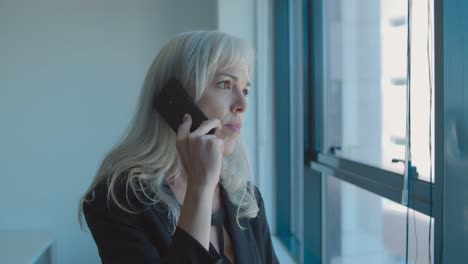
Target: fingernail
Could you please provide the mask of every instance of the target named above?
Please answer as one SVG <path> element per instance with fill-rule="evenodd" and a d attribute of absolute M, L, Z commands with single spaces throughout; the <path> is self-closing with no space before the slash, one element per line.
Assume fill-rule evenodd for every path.
<path fill-rule="evenodd" d="M 190 115 L 189 114 L 185 114 L 183 118 L 184 123 L 185 122 L 189 120 L 190 119 Z"/>

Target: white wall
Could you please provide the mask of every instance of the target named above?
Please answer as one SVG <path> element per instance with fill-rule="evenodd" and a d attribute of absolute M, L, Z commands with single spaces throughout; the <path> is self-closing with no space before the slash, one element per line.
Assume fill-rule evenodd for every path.
<path fill-rule="evenodd" d="M 55 236 L 55 263 L 100 263 L 95 245 L 90 234 L 80 231 L 77 221 L 78 199 L 87 187 L 104 155 L 124 131 L 136 106 L 137 96 L 149 65 L 165 41 L 178 32 L 196 29 L 217 29 L 217 0 L 158 0 L 131 0 L 126 1 L 108 0 L 93 1 L 89 0 L 73 1 L 44 0 L 40 1 L 0 0 L 0 165 L 1 169 L 0 200 L 0 229 L 46 228 L 51 230 Z"/>

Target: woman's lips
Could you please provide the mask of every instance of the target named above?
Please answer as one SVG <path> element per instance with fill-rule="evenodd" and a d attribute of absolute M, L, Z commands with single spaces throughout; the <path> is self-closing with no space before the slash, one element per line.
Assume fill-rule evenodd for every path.
<path fill-rule="evenodd" d="M 241 125 L 235 124 L 226 124 L 225 126 L 237 132 L 240 132 L 241 128 Z"/>

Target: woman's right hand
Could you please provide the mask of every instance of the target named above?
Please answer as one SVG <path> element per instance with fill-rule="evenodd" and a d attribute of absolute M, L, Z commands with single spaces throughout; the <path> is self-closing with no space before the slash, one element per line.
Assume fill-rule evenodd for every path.
<path fill-rule="evenodd" d="M 215 135 L 207 134 L 212 128 L 221 128 L 221 124 L 219 119 L 212 119 L 205 121 L 194 131 L 190 134 L 190 129 L 192 122 L 190 115 L 185 114 L 183 123 L 179 126 L 177 134 L 177 149 L 185 170 L 187 177 L 187 189 L 208 190 L 214 190 L 219 181 L 220 177 L 224 146 L 224 141 Z"/>

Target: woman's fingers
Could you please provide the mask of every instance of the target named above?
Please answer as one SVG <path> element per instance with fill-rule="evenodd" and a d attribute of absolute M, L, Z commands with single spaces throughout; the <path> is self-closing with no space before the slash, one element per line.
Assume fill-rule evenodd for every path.
<path fill-rule="evenodd" d="M 219 181 L 221 169 L 223 151 L 224 147 L 224 141 L 215 135 L 207 134 L 212 128 L 221 127 L 221 123 L 219 119 L 213 119 L 203 122 L 198 129 L 190 133 L 190 128 L 193 122 L 186 114 L 182 123 L 178 128 L 177 135 L 177 150 L 180 155 L 185 171 L 190 172 L 190 176 L 187 180 L 187 186 L 207 188 L 214 188 Z"/>
<path fill-rule="evenodd" d="M 206 140 L 207 144 L 210 148 L 215 148 L 221 150 L 221 153 L 224 147 L 224 143 L 223 139 L 219 138 L 215 135 L 212 135 L 208 134 L 203 136 L 203 139 Z"/>
<path fill-rule="evenodd" d="M 192 122 L 191 117 L 189 114 L 185 114 L 183 120 L 183 122 L 179 125 L 177 135 L 177 140 L 181 140 L 189 136 L 190 134 L 190 129 Z"/>
<path fill-rule="evenodd" d="M 206 135 L 211 129 L 216 128 L 221 129 L 221 123 L 219 119 L 215 118 L 213 119 L 207 120 L 201 123 L 201 124 L 196 130 L 192 132 L 192 135 L 196 137 Z"/>

